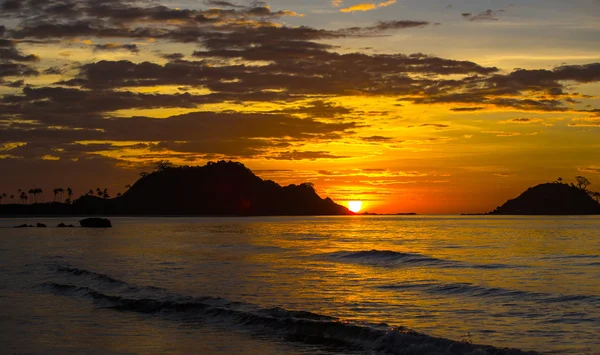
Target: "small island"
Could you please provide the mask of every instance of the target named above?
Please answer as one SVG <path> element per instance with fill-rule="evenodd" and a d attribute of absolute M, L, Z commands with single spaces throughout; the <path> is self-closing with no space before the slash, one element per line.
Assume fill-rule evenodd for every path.
<path fill-rule="evenodd" d="M 329 198 L 322 199 L 316 192 L 312 183 L 293 184 L 283 187 L 271 180 L 263 180 L 241 163 L 228 161 L 210 162 L 203 166 L 186 166 L 174 167 L 169 162 L 160 161 L 152 173 L 142 173 L 138 181 L 125 192 L 111 199 L 105 191 L 98 189 L 98 196 L 94 195 L 92 190 L 74 201 L 43 203 L 22 203 L 27 201 L 27 196 L 22 192 L 18 203 L 0 205 L 0 215 L 183 215 L 206 216 L 272 216 L 295 215 L 353 215 L 354 213 Z M 38 194 L 32 190 L 33 196 L 37 198 Z M 56 189 L 55 194 L 60 193 L 62 189 Z"/>
<path fill-rule="evenodd" d="M 591 183 L 584 176 L 577 176 L 574 183 L 569 184 L 563 183 L 561 178 L 554 182 L 541 184 L 528 189 L 516 198 L 508 201 L 487 214 L 491 215 L 593 215 L 600 214 L 600 193 L 588 190 L 588 187 Z"/>

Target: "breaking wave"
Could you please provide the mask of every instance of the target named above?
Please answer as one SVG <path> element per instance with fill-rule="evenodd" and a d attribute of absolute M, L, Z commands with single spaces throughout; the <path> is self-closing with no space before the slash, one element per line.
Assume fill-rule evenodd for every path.
<path fill-rule="evenodd" d="M 589 295 L 567 295 L 525 291 L 502 288 L 480 286 L 468 283 L 451 283 L 447 284 L 426 282 L 420 283 L 410 282 L 412 283 L 403 283 L 378 286 L 382 289 L 400 290 L 415 290 L 431 294 L 442 295 L 457 295 L 474 297 L 479 298 L 493 298 L 516 299 L 523 301 L 531 301 L 539 303 L 581 302 L 600 305 L 600 297 Z"/>
<path fill-rule="evenodd" d="M 169 319 L 177 319 L 178 314 L 184 317 L 197 317 L 207 322 L 220 323 L 227 326 L 247 328 L 274 337 L 283 337 L 296 341 L 361 349 L 375 353 L 394 354 L 537 354 L 533 352 L 524 352 L 514 349 L 501 349 L 429 336 L 402 327 L 393 328 L 385 324 L 350 323 L 337 318 L 305 311 L 296 311 L 279 308 L 263 308 L 246 302 L 234 302 L 218 297 L 195 297 L 179 295 L 156 287 L 139 287 L 106 275 L 70 266 L 59 266 L 54 270 L 60 274 L 69 274 L 74 283 L 47 282 L 41 285 L 40 289 L 67 296 L 88 299 L 98 307 L 122 311 L 161 315 L 169 315 Z M 96 287 L 84 286 L 77 283 L 89 283 L 90 279 L 96 282 Z M 127 296 L 119 291 L 124 289 L 128 291 Z M 147 293 L 148 289 L 156 292 Z"/>
<path fill-rule="evenodd" d="M 357 263 L 366 265 L 387 267 L 408 266 L 437 266 L 449 268 L 475 268 L 486 269 L 513 268 L 518 266 L 499 264 L 471 264 L 457 261 L 442 259 L 424 255 L 417 253 L 401 252 L 386 250 L 371 250 L 369 251 L 339 251 L 321 255 L 327 259 L 339 262 Z"/>

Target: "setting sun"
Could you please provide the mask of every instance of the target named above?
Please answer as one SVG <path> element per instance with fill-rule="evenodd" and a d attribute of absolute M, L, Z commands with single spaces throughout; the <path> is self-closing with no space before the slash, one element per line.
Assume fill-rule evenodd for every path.
<path fill-rule="evenodd" d="M 348 201 L 348 206 L 349 210 L 355 213 L 359 212 L 361 210 L 363 203 L 362 201 Z"/>

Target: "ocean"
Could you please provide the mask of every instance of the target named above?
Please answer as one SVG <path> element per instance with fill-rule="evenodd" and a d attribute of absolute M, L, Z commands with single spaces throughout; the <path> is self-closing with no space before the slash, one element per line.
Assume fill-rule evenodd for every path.
<path fill-rule="evenodd" d="M 52 228 L 61 222 L 77 224 L 78 218 L 0 219 L 0 353 L 30 354 L 354 354 L 501 353 L 475 344 L 552 354 L 600 354 L 600 217 L 458 216 L 349 216 L 339 217 L 169 218 L 112 218 L 112 229 Z M 12 225 L 46 223 L 50 228 L 13 229 Z"/>

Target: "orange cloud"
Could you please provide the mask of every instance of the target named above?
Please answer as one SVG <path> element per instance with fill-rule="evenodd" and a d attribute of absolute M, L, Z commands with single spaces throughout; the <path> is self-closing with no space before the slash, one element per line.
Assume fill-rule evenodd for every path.
<path fill-rule="evenodd" d="M 370 11 L 375 9 L 389 6 L 396 3 L 396 0 L 389 0 L 384 2 L 378 3 L 363 3 L 359 4 L 346 8 L 340 9 L 340 11 L 346 13 L 350 12 L 363 11 L 363 12 Z M 338 4 L 338 3 L 339 2 L 335 1 L 332 3 Z M 339 5 L 337 6 L 341 5 L 341 1 L 340 0 Z"/>

